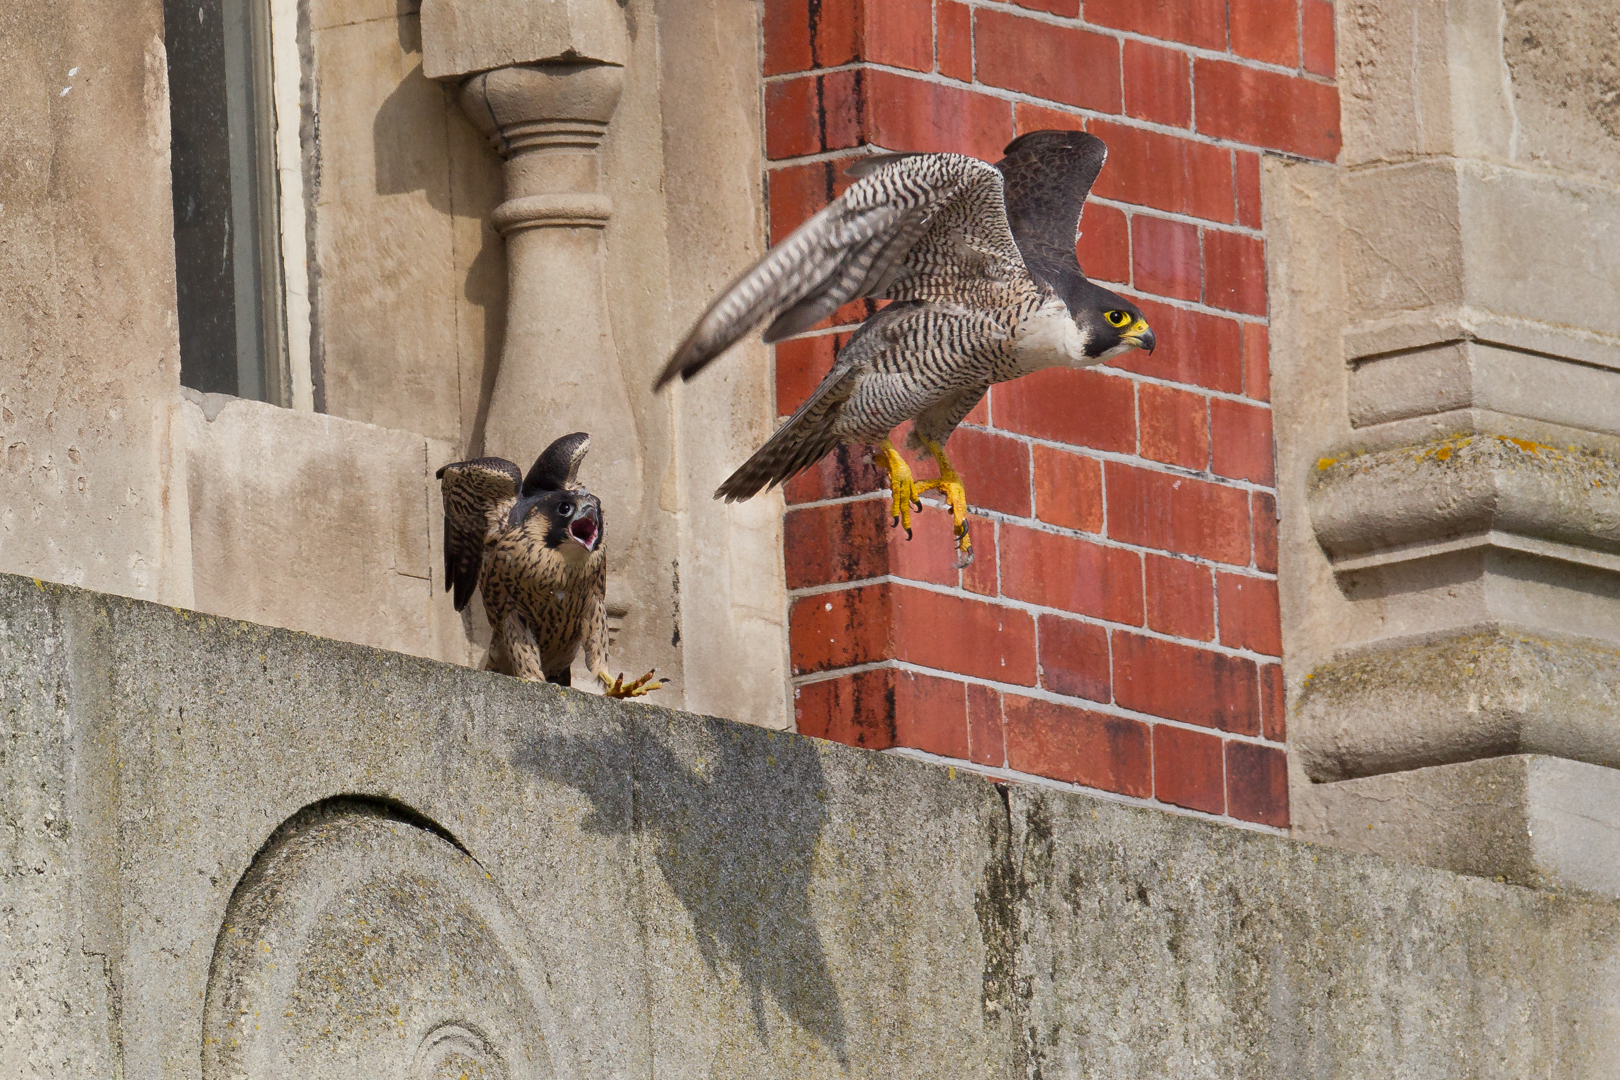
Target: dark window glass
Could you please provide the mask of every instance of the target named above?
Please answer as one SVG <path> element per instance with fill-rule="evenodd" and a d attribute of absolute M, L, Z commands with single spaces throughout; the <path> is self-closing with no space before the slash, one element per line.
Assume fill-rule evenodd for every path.
<path fill-rule="evenodd" d="M 182 384 L 198 389 L 285 404 L 285 377 L 269 51 L 268 0 L 165 0 L 165 38 L 168 56 L 171 109 L 171 150 Z"/>

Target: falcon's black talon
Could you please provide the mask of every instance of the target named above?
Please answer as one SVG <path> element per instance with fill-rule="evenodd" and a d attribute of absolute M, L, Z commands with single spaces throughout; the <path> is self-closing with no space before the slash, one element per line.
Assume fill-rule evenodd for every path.
<path fill-rule="evenodd" d="M 907 535 L 907 542 L 911 541 L 913 537 L 913 532 L 911 528 L 907 527 L 906 531 Z"/>
<path fill-rule="evenodd" d="M 896 514 L 892 519 L 891 523 L 891 527 L 899 528 L 899 518 Z"/>
<path fill-rule="evenodd" d="M 914 499 L 913 502 L 914 510 L 919 512 L 923 509 L 923 505 L 920 499 Z"/>

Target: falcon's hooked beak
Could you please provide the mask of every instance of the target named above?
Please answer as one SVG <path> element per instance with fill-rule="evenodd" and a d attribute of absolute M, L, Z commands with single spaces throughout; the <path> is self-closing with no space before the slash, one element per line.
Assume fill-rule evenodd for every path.
<path fill-rule="evenodd" d="M 1155 335 L 1145 320 L 1138 318 L 1130 328 L 1121 335 L 1121 340 L 1125 343 L 1152 353 L 1156 344 Z"/>
<path fill-rule="evenodd" d="M 568 527 L 568 533 L 571 538 L 585 548 L 587 552 L 594 551 L 599 543 L 601 533 L 598 512 L 595 507 L 589 504 L 584 504 L 579 507 Z"/>

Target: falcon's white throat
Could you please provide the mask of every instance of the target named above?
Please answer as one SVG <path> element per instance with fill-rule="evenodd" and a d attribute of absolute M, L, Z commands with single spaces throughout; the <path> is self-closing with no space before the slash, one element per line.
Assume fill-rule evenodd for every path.
<path fill-rule="evenodd" d="M 1014 332 L 1014 357 L 1021 370 L 1026 373 L 1053 366 L 1086 367 L 1099 363 L 1104 358 L 1087 356 L 1085 350 L 1090 337 L 1076 322 L 1063 301 L 1054 295 L 1049 295 L 1040 306 L 1021 320 Z"/>

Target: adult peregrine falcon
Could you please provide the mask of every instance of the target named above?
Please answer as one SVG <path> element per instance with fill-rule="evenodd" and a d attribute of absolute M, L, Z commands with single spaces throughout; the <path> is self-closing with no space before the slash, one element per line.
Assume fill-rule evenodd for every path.
<path fill-rule="evenodd" d="M 579 485 L 576 474 L 589 447 L 589 435 L 580 431 L 557 439 L 538 457 L 526 478 L 515 463 L 495 456 L 448 464 L 438 470 L 444 506 L 444 548 L 447 591 L 453 589 L 455 609 L 464 610 L 479 584 L 492 631 L 489 667 L 525 679 L 570 685 L 570 666 L 583 641 L 588 665 L 609 697 L 634 697 L 662 687 L 651 672 L 630 683 L 608 676 L 604 531 L 599 499 Z"/>
<path fill-rule="evenodd" d="M 995 165 L 957 154 L 881 154 L 864 159 L 848 170 L 856 183 L 753 265 L 714 301 L 672 357 L 654 387 L 661 388 L 677 374 L 688 380 L 755 326 L 771 318 L 763 340 L 773 343 L 810 328 L 853 299 L 886 298 L 893 302 L 863 322 L 812 395 L 776 433 L 716 491 L 715 498 L 743 500 L 808 468 L 841 443 L 872 444 L 889 479 L 894 523 L 910 529 L 910 511 L 922 491 L 941 490 L 953 516 L 962 566 L 972 559 L 963 483 L 944 455 L 943 443 L 992 385 L 1049 366 L 1086 367 L 1135 348 L 1153 350 L 1155 337 L 1136 305 L 1086 279 L 1075 255 L 1076 230 L 1083 202 L 1107 155 L 1103 141 L 1087 133 L 1054 130 L 1028 133 L 1011 142 Z M 915 421 L 907 446 L 934 456 L 940 476 L 918 482 L 888 437 L 905 420 Z"/>

